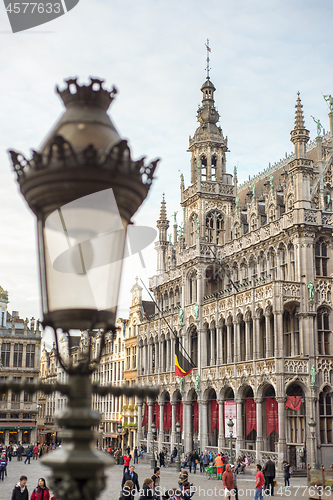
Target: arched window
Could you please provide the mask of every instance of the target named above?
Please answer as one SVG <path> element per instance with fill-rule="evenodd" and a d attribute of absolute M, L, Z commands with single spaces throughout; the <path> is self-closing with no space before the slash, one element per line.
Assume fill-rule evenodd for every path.
<path fill-rule="evenodd" d="M 196 285 L 197 287 L 196 272 L 194 271 L 192 271 L 189 276 L 189 304 L 195 303 L 196 301 Z"/>
<path fill-rule="evenodd" d="M 285 310 L 283 314 L 283 330 L 284 336 L 283 334 L 284 346 L 284 356 L 288 357 L 291 356 L 291 316 L 289 312 L 290 311 Z"/>
<path fill-rule="evenodd" d="M 216 175 L 217 163 L 217 159 L 214 155 L 211 160 L 211 179 L 212 181 L 216 181 L 217 180 Z"/>
<path fill-rule="evenodd" d="M 288 276 L 287 269 L 287 264 L 285 247 L 282 245 L 279 250 L 280 250 L 280 260 L 281 276 L 281 280 L 287 280 L 287 274 Z"/>
<path fill-rule="evenodd" d="M 326 243 L 322 241 L 318 241 L 315 245 L 315 262 L 316 276 L 326 276 L 328 275 L 327 266 L 328 262 L 327 247 Z"/>
<path fill-rule="evenodd" d="M 224 226 L 223 215 L 219 212 L 209 212 L 206 216 L 206 242 L 211 243 L 218 244 L 220 245 L 224 243 Z"/>
<path fill-rule="evenodd" d="M 275 251 L 271 248 L 269 252 L 268 258 L 269 258 L 270 273 L 271 277 L 273 280 L 276 279 L 276 258 Z"/>
<path fill-rule="evenodd" d="M 189 242 L 190 246 L 195 245 L 196 243 L 197 225 L 197 214 L 193 213 L 195 214 L 192 214 L 189 221 L 190 231 L 190 235 Z"/>
<path fill-rule="evenodd" d="M 317 316 L 318 343 L 318 351 L 319 355 L 330 355 L 330 340 L 331 334 L 329 320 L 329 311 L 326 309 L 322 309 L 318 311 Z"/>
<path fill-rule="evenodd" d="M 203 181 L 206 181 L 207 179 L 207 158 L 204 156 L 203 155 L 200 159 L 201 165 L 201 177 Z"/>
<path fill-rule="evenodd" d="M 320 392 L 319 401 L 320 427 L 320 436 L 322 444 L 333 444 L 333 400 L 332 391 L 327 385 L 321 394 Z"/>
<path fill-rule="evenodd" d="M 290 262 L 289 269 L 289 280 L 291 281 L 295 281 L 295 258 L 294 247 L 293 245 L 289 245 L 288 249 L 289 255 L 289 264 Z"/>
<path fill-rule="evenodd" d="M 194 327 L 191 332 L 190 336 L 191 342 L 191 359 L 195 365 L 196 367 L 198 363 L 198 335 L 196 327 Z"/>

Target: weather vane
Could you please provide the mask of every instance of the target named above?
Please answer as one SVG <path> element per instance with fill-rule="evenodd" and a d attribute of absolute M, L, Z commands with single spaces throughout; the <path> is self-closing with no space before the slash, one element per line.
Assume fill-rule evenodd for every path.
<path fill-rule="evenodd" d="M 207 39 L 207 43 L 205 44 L 207 51 L 207 64 L 206 68 L 207 74 L 207 78 L 211 77 L 209 75 L 210 68 L 211 69 L 209 65 L 210 61 L 209 53 L 211 52 L 211 48 L 209 46 L 209 39 Z"/>

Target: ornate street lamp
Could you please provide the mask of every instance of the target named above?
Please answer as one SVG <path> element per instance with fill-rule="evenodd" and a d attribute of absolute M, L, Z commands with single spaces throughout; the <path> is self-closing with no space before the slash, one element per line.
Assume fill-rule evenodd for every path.
<path fill-rule="evenodd" d="M 121 449 L 121 439 L 122 425 L 119 421 L 117 425 L 118 441 L 118 448 L 120 452 Z"/>
<path fill-rule="evenodd" d="M 180 421 L 177 421 L 176 426 L 176 432 L 178 448 L 178 452 L 176 458 L 176 472 L 180 472 L 181 470 L 181 460 L 180 456 L 181 452 L 181 426 L 179 422 Z"/>
<path fill-rule="evenodd" d="M 229 427 L 230 445 L 230 463 L 232 463 L 233 458 L 233 449 L 232 445 L 233 431 L 234 423 L 232 419 L 230 417 L 229 420 L 227 423 L 228 427 Z"/>
<path fill-rule="evenodd" d="M 99 427 L 100 413 L 91 409 L 92 394 L 122 396 L 157 397 L 159 389 L 145 388 L 102 386 L 90 381 L 91 374 L 98 368 L 107 335 L 114 335 L 117 304 L 127 227 L 132 217 L 146 197 L 150 188 L 157 161 L 145 166 L 143 160 L 133 161 L 126 141 L 121 138 L 106 111 L 117 93 L 114 87 L 111 92 L 103 88 L 103 80 L 92 79 L 89 85 L 79 85 L 76 79 L 71 79 L 64 90 L 55 89 L 67 108 L 38 151 L 34 151 L 29 161 L 20 153 L 9 151 L 21 192 L 37 219 L 37 226 L 43 317 L 43 326 L 53 328 L 59 363 L 69 376 L 69 384 L 17 384 L 10 381 L 0 384 L 0 390 L 25 391 L 32 394 L 39 391 L 49 394 L 57 391 L 68 397 L 68 407 L 61 412 L 57 420 L 64 429 L 60 434 L 64 446 L 43 458 L 43 463 L 52 469 L 52 487 L 58 500 L 71 500 L 75 498 L 95 500 L 105 486 L 104 467 L 114 463 L 108 456 L 93 449 L 92 443 L 98 437 L 91 427 Z M 75 365 L 71 357 L 72 333 L 74 329 L 87 330 L 87 339 L 78 361 Z M 68 355 L 59 353 L 58 335 L 65 335 L 68 342 Z"/>
<path fill-rule="evenodd" d="M 151 425 L 152 439 L 152 447 L 151 464 L 151 468 L 154 469 L 155 467 L 155 453 L 154 446 L 155 442 L 156 426 L 155 422 L 154 421 Z"/>
<path fill-rule="evenodd" d="M 308 423 L 308 424 L 310 428 L 312 443 L 312 460 L 313 462 L 312 467 L 313 469 L 317 469 L 318 467 L 316 453 L 315 437 L 315 433 L 316 423 L 312 417 Z"/>

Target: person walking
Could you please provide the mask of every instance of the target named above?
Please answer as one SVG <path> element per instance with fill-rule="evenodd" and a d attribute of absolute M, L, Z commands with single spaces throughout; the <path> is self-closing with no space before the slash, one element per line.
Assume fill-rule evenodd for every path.
<path fill-rule="evenodd" d="M 290 464 L 287 460 L 283 460 L 284 481 L 284 487 L 286 488 L 290 486 L 290 471 L 291 469 Z"/>
<path fill-rule="evenodd" d="M 237 474 L 236 470 L 235 465 L 232 464 L 231 467 L 231 471 L 233 475 L 234 485 L 234 495 L 235 500 L 238 500 L 238 496 L 237 479 Z"/>
<path fill-rule="evenodd" d="M 149 498 L 153 499 L 155 498 L 153 488 L 153 483 L 154 485 L 152 478 L 148 477 L 150 478 L 145 478 L 143 483 L 143 487 L 141 492 L 140 499 L 143 498 Z"/>
<path fill-rule="evenodd" d="M 118 447 L 115 453 L 116 464 L 119 465 L 120 453 L 120 451 Z"/>
<path fill-rule="evenodd" d="M 22 474 L 19 481 L 15 486 L 13 490 L 11 500 L 29 500 L 29 496 L 28 491 L 26 485 L 27 481 L 27 477 L 23 475 Z"/>
<path fill-rule="evenodd" d="M 0 478 L 3 482 L 7 467 L 7 462 L 5 454 L 2 454 L 0 460 Z"/>
<path fill-rule="evenodd" d="M 261 465 L 257 463 L 256 467 L 256 471 L 257 471 L 256 475 L 255 494 L 255 500 L 259 500 L 257 499 L 263 500 L 263 495 L 264 479 L 265 479 L 261 469 L 262 469 Z"/>
<path fill-rule="evenodd" d="M 172 455 L 170 457 L 170 465 L 176 457 L 177 455 L 177 449 L 175 445 Z"/>
<path fill-rule="evenodd" d="M 49 490 L 46 485 L 46 482 L 44 478 L 39 478 L 37 487 L 34 489 L 31 496 L 31 500 L 50 500 L 50 495 Z"/>
<path fill-rule="evenodd" d="M 231 471 L 231 465 L 227 463 L 226 469 L 222 476 L 223 486 L 225 490 L 225 498 L 228 499 L 232 500 L 233 498 L 234 482 L 233 475 Z"/>
<path fill-rule="evenodd" d="M 24 463 L 26 464 L 28 460 L 28 464 L 30 464 L 31 454 L 31 450 L 29 446 L 28 446 L 26 450 L 26 459 Z"/>
<path fill-rule="evenodd" d="M 134 471 L 135 467 L 133 465 L 131 466 L 130 467 L 129 472 L 126 472 L 123 476 L 121 487 L 123 488 L 126 481 L 132 481 L 134 486 L 133 485 L 133 489 L 137 489 L 138 493 L 140 490 L 138 478 L 138 474 Z"/>
<path fill-rule="evenodd" d="M 154 469 L 154 473 L 151 479 L 152 479 L 153 483 L 153 487 L 154 497 L 157 499 L 155 500 L 160 500 L 160 469 L 159 467 L 155 467 Z"/>
<path fill-rule="evenodd" d="M 17 453 L 17 461 L 22 461 L 23 450 L 23 446 L 19 443 L 18 442 Z"/>
<path fill-rule="evenodd" d="M 192 454 L 190 451 L 187 456 L 187 464 L 189 468 L 189 471 L 191 474 L 192 470 Z"/>
<path fill-rule="evenodd" d="M 121 495 L 119 498 L 119 500 L 133 500 L 134 498 L 134 486 L 132 481 L 131 480 L 127 480 L 129 481 L 126 481 L 122 489 Z"/>
<path fill-rule="evenodd" d="M 13 454 L 13 447 L 10 445 L 9 444 L 8 451 L 8 459 L 11 463 L 11 461 Z"/>
<path fill-rule="evenodd" d="M 223 469 L 223 463 L 222 458 L 219 452 L 215 460 L 215 465 L 217 469 L 217 479 L 222 479 Z"/>
<path fill-rule="evenodd" d="M 138 450 L 137 445 L 134 449 L 134 465 L 135 463 L 138 464 Z"/>
<path fill-rule="evenodd" d="M 124 463 L 123 474 L 125 474 L 125 472 L 129 472 L 129 468 L 131 457 L 131 455 L 126 455 L 128 456 L 124 456 Z"/>
<path fill-rule="evenodd" d="M 266 484 L 265 489 L 266 494 L 268 494 L 272 496 L 274 496 L 274 482 L 276 471 L 275 467 L 275 463 L 271 460 L 269 456 L 268 455 L 266 462 L 262 471 L 264 475 Z"/>
<path fill-rule="evenodd" d="M 159 457 L 160 467 L 163 467 L 161 466 L 165 467 L 165 458 L 164 453 L 162 448 L 159 454 Z"/>
<path fill-rule="evenodd" d="M 199 457 L 195 449 L 194 452 L 192 454 L 192 463 L 193 473 L 196 474 L 196 467 L 199 462 Z"/>
<path fill-rule="evenodd" d="M 38 460 L 38 447 L 37 443 L 36 443 L 33 449 L 33 460 L 36 460 L 34 459 Z"/>
<path fill-rule="evenodd" d="M 203 456 L 203 462 L 204 468 L 209 466 L 210 461 L 209 454 L 208 455 L 207 450 L 205 450 Z"/>
<path fill-rule="evenodd" d="M 204 472 L 203 456 L 204 452 L 203 454 L 202 450 L 199 456 L 200 466 L 200 473 Z"/>

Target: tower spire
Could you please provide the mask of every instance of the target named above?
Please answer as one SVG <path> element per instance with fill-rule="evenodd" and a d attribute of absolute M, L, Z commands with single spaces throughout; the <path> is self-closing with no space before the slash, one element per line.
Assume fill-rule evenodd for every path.
<path fill-rule="evenodd" d="M 167 242 L 167 230 L 169 226 L 169 222 L 167 219 L 166 204 L 165 199 L 165 195 L 163 192 L 163 196 L 161 204 L 160 215 L 159 219 L 157 222 L 157 227 L 159 231 L 159 241 Z"/>
<path fill-rule="evenodd" d="M 295 149 L 295 158 L 300 159 L 306 159 L 306 145 L 309 140 L 309 131 L 305 127 L 304 117 L 303 112 L 303 105 L 302 105 L 299 92 L 297 92 L 297 98 L 295 108 L 295 117 L 294 128 L 291 132 L 291 141 L 294 145 Z"/>
<path fill-rule="evenodd" d="M 303 111 L 303 106 L 301 103 L 300 97 L 300 93 L 298 90 L 297 95 L 298 96 L 297 98 L 295 108 L 296 109 L 295 114 L 295 124 L 294 128 L 295 130 L 300 129 L 304 129 L 305 127 Z"/>
<path fill-rule="evenodd" d="M 207 57 L 206 61 L 207 63 L 206 70 L 206 74 L 208 80 L 210 77 L 209 73 L 211 68 L 210 69 L 209 63 L 210 65 L 210 56 L 211 48 L 209 46 L 209 40 L 207 37 L 207 41 L 205 45 L 207 50 Z"/>

